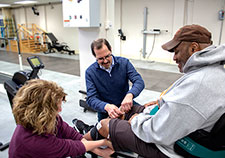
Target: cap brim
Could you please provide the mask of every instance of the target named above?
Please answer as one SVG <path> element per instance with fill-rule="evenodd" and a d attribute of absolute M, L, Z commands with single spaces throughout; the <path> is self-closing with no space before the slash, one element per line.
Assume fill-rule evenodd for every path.
<path fill-rule="evenodd" d="M 165 51 L 166 50 L 170 52 L 174 52 L 173 49 L 179 44 L 180 44 L 181 41 L 179 41 L 172 39 L 172 40 L 162 45 L 162 47 Z"/>

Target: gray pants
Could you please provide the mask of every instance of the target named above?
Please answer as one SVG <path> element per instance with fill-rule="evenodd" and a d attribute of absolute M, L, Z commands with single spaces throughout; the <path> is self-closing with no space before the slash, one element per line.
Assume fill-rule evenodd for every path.
<path fill-rule="evenodd" d="M 162 153 L 153 143 L 147 143 L 138 138 L 133 132 L 130 125 L 127 120 L 129 120 L 129 119 L 133 114 L 142 112 L 144 110 L 144 106 L 133 106 L 130 112 L 126 114 L 125 119 L 126 120 L 115 119 L 111 119 L 109 123 L 109 129 L 110 137 L 113 147 L 115 151 L 131 151 L 136 153 L 143 157 L 162 158 L 167 158 L 167 156 Z"/>

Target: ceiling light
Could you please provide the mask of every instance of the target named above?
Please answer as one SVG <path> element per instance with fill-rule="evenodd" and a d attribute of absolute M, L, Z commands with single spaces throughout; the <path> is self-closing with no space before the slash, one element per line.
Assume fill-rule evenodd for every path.
<path fill-rule="evenodd" d="M 13 3 L 17 4 L 33 4 L 38 2 L 36 1 L 18 1 Z"/>
<path fill-rule="evenodd" d="M 0 4 L 0 7 L 9 7 L 11 5 L 9 4 Z"/>

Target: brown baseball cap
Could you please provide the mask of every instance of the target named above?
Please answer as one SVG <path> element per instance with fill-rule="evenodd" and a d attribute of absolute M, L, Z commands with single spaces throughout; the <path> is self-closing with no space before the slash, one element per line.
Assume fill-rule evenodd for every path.
<path fill-rule="evenodd" d="M 172 40 L 168 42 L 163 45 L 162 46 L 163 49 L 169 51 L 169 52 L 173 52 L 173 49 L 177 46 L 183 41 L 189 42 L 206 43 L 211 43 L 211 33 L 205 28 L 199 25 L 191 24 L 193 25 L 186 25 L 182 27 L 177 31 Z"/>

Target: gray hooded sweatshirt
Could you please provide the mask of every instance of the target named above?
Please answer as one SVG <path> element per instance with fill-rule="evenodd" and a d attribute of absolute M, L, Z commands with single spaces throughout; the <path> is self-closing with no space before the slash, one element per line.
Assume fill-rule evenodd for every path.
<path fill-rule="evenodd" d="M 150 106 L 132 120 L 131 125 L 133 131 L 137 137 L 147 143 L 155 143 L 159 150 L 169 157 L 181 157 L 175 153 L 173 147 L 176 141 L 199 129 L 203 129 L 207 131 L 210 131 L 215 123 L 225 112 L 225 70 L 223 64 L 225 60 L 225 44 L 218 47 L 210 46 L 193 54 L 186 63 L 183 68 L 184 75 L 174 83 L 164 96 L 160 99 L 159 104 L 160 109 L 158 111 L 155 115 L 150 115 L 150 112 L 155 106 Z"/>

